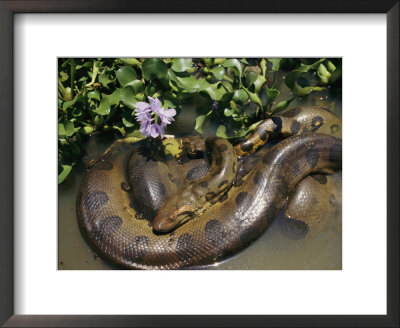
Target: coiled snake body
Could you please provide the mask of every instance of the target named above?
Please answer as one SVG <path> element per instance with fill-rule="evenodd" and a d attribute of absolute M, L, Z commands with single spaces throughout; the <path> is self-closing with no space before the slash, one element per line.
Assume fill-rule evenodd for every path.
<path fill-rule="evenodd" d="M 212 166 L 208 174 L 203 165 L 191 164 L 184 171 L 183 176 L 170 171 L 165 178 L 155 179 L 156 189 L 148 188 L 146 175 L 136 172 L 137 168 L 147 169 L 152 167 L 154 172 L 163 171 L 164 162 L 151 159 L 137 152 L 128 161 L 129 170 L 126 169 L 126 161 L 117 161 L 111 156 L 95 164 L 82 179 L 77 198 L 77 214 L 82 229 L 89 242 L 101 256 L 116 265 L 133 269 L 175 269 L 208 265 L 237 253 L 255 240 L 267 229 L 299 182 L 312 173 L 331 173 L 341 168 L 341 121 L 330 112 L 313 107 L 294 109 L 283 116 L 272 118 L 261 124 L 245 142 L 234 147 L 241 156 L 247 151 L 253 151 L 270 136 L 279 134 L 285 136 L 292 135 L 268 149 L 260 149 L 248 169 L 241 161 L 238 168 L 230 158 L 229 142 L 223 140 L 212 147 L 219 147 L 217 157 L 213 159 Z M 155 233 L 151 222 L 157 213 L 153 206 L 147 206 L 147 202 L 153 202 L 158 210 L 168 198 L 182 186 L 188 186 L 189 173 L 192 177 L 191 187 L 207 208 L 199 212 L 195 217 L 169 233 Z M 216 177 L 218 170 L 212 170 L 216 167 L 234 172 L 232 185 L 222 180 L 229 172 L 220 178 Z M 184 200 L 193 196 L 182 196 L 184 204 L 189 204 Z M 139 200 L 140 205 L 134 202 L 132 194 Z M 208 183 L 213 190 L 210 195 Z M 214 178 L 218 185 L 211 183 Z"/>

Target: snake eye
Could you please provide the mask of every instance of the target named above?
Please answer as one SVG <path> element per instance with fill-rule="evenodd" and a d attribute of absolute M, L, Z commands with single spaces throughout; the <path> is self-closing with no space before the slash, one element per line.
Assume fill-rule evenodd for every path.
<path fill-rule="evenodd" d="M 181 206 L 175 211 L 174 212 L 172 216 L 174 218 L 178 218 L 179 216 L 186 215 L 190 215 L 194 213 L 195 209 L 194 206 L 193 208 L 190 202 L 189 203 L 185 203 L 185 204 Z"/>

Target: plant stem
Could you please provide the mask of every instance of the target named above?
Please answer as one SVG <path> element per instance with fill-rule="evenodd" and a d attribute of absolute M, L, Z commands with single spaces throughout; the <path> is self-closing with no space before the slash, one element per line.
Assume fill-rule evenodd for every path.
<path fill-rule="evenodd" d="M 71 75 L 70 73 L 71 77 L 71 92 L 75 91 L 74 90 L 74 88 L 75 84 L 74 86 L 75 74 L 75 61 L 73 60 L 72 59 L 70 65 L 71 71 L 70 69 Z"/>
<path fill-rule="evenodd" d="M 234 80 L 229 77 L 230 76 L 224 75 L 224 79 L 231 83 L 235 82 L 234 81 Z"/>

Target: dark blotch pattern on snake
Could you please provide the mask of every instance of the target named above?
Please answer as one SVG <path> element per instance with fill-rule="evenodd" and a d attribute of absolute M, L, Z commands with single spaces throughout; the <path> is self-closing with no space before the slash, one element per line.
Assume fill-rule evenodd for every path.
<path fill-rule="evenodd" d="M 205 235 L 209 243 L 218 248 L 222 247 L 226 242 L 226 233 L 222 223 L 217 220 L 211 220 L 206 223 L 205 228 Z"/>

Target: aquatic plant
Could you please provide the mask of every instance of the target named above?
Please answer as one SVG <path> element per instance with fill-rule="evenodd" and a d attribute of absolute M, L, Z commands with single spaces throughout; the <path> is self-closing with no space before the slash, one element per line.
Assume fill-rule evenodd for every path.
<path fill-rule="evenodd" d="M 96 133 L 115 133 L 121 137 L 130 136 L 142 137 L 163 135 L 189 104 L 196 105 L 196 118 L 193 123 L 193 128 L 200 133 L 213 134 L 236 141 L 246 136 L 264 119 L 287 108 L 294 99 L 313 93 L 328 89 L 332 92 L 341 88 L 341 59 L 242 58 L 88 58 L 60 58 L 58 64 L 58 140 L 59 184 L 63 181 L 82 155 L 82 142 L 89 135 Z"/>

